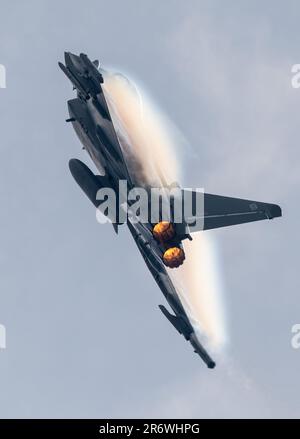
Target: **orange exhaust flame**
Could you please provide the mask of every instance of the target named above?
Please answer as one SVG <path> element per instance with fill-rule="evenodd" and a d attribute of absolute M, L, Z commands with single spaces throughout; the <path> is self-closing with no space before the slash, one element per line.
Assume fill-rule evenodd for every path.
<path fill-rule="evenodd" d="M 173 224 L 167 221 L 161 221 L 154 226 L 152 232 L 155 239 L 160 242 L 166 242 L 170 240 L 175 237 L 175 232 Z"/>

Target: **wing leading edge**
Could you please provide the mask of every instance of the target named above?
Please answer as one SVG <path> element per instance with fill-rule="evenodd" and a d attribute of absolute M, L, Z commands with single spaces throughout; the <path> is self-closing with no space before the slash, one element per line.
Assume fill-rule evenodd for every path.
<path fill-rule="evenodd" d="M 197 202 L 202 203 L 203 209 L 202 215 L 187 218 L 187 222 L 191 225 L 193 218 L 201 219 L 197 225 L 193 226 L 193 232 L 229 226 L 268 219 L 271 219 L 282 216 L 282 211 L 279 205 L 244 199 L 230 197 L 211 194 L 193 191 L 192 197 L 193 203 L 193 211 L 195 211 L 195 203 Z M 182 196 L 191 195 L 191 191 L 184 191 Z"/>

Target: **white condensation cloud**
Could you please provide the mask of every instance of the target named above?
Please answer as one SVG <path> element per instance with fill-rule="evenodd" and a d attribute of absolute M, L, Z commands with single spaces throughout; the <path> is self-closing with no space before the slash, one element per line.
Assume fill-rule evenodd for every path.
<path fill-rule="evenodd" d="M 159 187 L 165 182 L 169 184 L 181 181 L 181 162 L 178 155 L 183 143 L 183 137 L 179 131 L 147 95 L 145 90 L 123 75 L 105 71 L 104 89 L 113 119 L 123 150 L 128 161 L 127 165 L 134 176 L 137 184 Z"/>

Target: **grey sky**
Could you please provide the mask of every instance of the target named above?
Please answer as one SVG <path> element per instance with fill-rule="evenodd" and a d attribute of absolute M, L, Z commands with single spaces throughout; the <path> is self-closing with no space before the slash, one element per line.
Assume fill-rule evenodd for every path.
<path fill-rule="evenodd" d="M 0 417 L 266 417 L 298 417 L 300 409 L 299 352 L 290 346 L 292 324 L 300 322 L 299 279 L 299 202 L 300 176 L 299 121 L 300 91 L 291 88 L 291 66 L 300 62 L 298 30 L 300 6 L 298 1 L 130 1 L 85 1 L 81 8 L 72 1 L 30 1 L 1 2 L 0 29 L 0 62 L 7 68 L 7 89 L 0 89 L 1 158 L 0 163 L 1 236 L 0 259 L 0 322 L 7 327 L 7 350 L 0 350 Z M 57 61 L 62 59 L 64 50 L 85 52 L 102 63 L 130 73 L 142 82 L 185 135 L 190 145 L 185 154 L 186 185 L 206 188 L 208 192 L 281 203 L 285 217 L 276 221 L 245 225 L 213 232 L 219 243 L 230 332 L 230 345 L 226 357 L 210 372 L 160 313 L 157 306 L 164 300 L 125 228 L 116 238 L 111 226 L 96 223 L 94 210 L 70 176 L 67 165 L 69 158 L 77 157 L 89 162 L 71 128 L 64 121 L 67 115 L 66 100 L 72 96 L 71 86 L 58 68 Z"/>

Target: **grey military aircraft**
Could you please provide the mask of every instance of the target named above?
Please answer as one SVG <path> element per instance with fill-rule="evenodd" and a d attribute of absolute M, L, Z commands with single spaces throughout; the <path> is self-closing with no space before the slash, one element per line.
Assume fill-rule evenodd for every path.
<path fill-rule="evenodd" d="M 105 171 L 105 175 L 96 175 L 83 163 L 77 159 L 70 159 L 69 166 L 72 176 L 96 208 L 101 204 L 97 196 L 99 189 L 104 188 L 112 188 L 117 194 L 120 180 L 126 180 L 129 190 L 135 187 L 136 183 L 130 172 L 119 140 L 102 86 L 104 79 L 97 61 L 92 62 L 85 54 L 75 55 L 65 51 L 65 64 L 59 63 L 60 67 L 72 83 L 77 97 L 68 101 L 69 117 L 66 122 L 71 122 L 83 146 L 100 172 Z M 184 263 L 185 256 L 182 240 L 192 238 L 186 223 L 173 223 L 171 218 L 153 223 L 150 218 L 148 222 L 134 221 L 128 216 L 125 221 L 149 269 L 173 312 L 172 314 L 164 305 L 158 305 L 162 312 L 179 333 L 183 335 L 193 346 L 195 352 L 199 355 L 209 368 L 214 368 L 215 364 L 200 342 L 190 321 L 177 292 L 168 274 L 166 267 L 175 268 Z M 266 219 L 271 219 L 281 216 L 281 209 L 278 205 L 216 195 L 204 193 L 201 229 L 206 230 Z M 112 222 L 114 229 L 118 232 L 119 221 L 117 217 Z"/>

